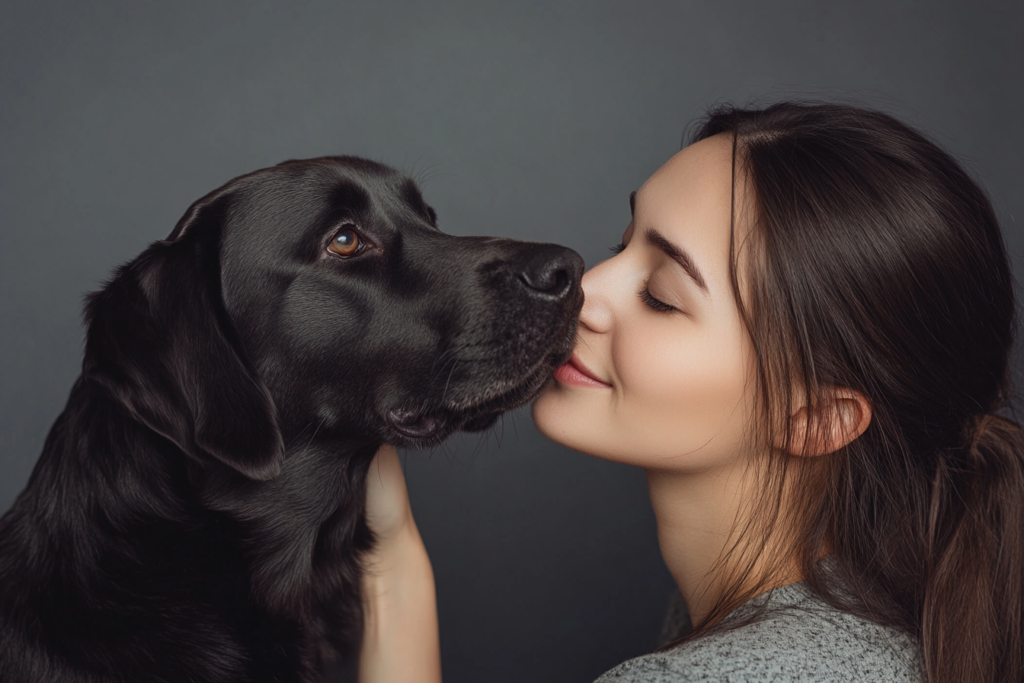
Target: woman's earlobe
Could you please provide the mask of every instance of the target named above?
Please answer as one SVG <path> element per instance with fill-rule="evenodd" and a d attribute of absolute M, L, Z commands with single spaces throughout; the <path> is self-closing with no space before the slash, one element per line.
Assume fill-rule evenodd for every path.
<path fill-rule="evenodd" d="M 832 388 L 823 391 L 818 406 L 813 408 L 806 406 L 799 408 L 789 419 L 786 443 L 776 445 L 794 456 L 813 457 L 832 453 L 844 447 L 860 436 L 870 424 L 872 413 L 870 402 L 861 393 L 845 388 Z"/>

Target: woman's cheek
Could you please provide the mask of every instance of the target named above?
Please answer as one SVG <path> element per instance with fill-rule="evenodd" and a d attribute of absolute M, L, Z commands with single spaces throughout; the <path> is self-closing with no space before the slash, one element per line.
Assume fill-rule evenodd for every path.
<path fill-rule="evenodd" d="M 692 329 L 680 332 L 677 328 L 672 335 L 658 335 L 654 329 L 625 341 L 643 352 L 622 354 L 615 361 L 622 384 L 619 423 L 623 431 L 628 432 L 637 448 L 636 457 L 651 458 L 653 466 L 659 460 L 679 459 L 680 466 L 689 460 L 686 456 L 700 452 L 699 462 L 689 461 L 691 465 L 710 466 L 716 458 L 731 457 L 742 446 L 749 409 L 744 352 L 742 342 L 735 335 L 693 325 Z"/>

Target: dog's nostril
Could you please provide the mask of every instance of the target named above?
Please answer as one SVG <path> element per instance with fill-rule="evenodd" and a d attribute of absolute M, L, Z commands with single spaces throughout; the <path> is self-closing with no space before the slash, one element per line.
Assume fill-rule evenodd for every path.
<path fill-rule="evenodd" d="M 582 263 L 578 256 L 570 250 L 558 248 L 556 252 L 546 250 L 533 256 L 524 266 L 518 276 L 521 281 L 530 289 L 540 293 L 556 296 L 561 296 L 570 289 L 569 285 L 573 279 L 573 274 L 578 274 L 582 269 Z"/>

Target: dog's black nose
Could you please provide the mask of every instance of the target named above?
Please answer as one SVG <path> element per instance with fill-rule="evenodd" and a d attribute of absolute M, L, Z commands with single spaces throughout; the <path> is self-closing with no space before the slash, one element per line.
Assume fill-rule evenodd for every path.
<path fill-rule="evenodd" d="M 555 245 L 551 245 L 532 254 L 518 273 L 518 277 L 534 295 L 544 298 L 559 299 L 564 297 L 579 285 L 584 266 L 583 259 L 575 251 Z"/>

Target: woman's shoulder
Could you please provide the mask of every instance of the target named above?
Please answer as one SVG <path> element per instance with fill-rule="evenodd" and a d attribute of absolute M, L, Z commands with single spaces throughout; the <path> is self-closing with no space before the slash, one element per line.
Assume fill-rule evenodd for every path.
<path fill-rule="evenodd" d="M 687 683 L 691 681 L 750 682 L 771 681 L 775 682 L 890 681 L 901 683 L 921 683 L 924 679 L 919 647 L 915 639 L 901 630 L 876 624 L 828 605 L 804 584 L 791 584 L 766 593 L 735 610 L 723 623 L 723 629 L 671 649 L 642 656 L 620 664 L 599 678 L 597 683 Z"/>

